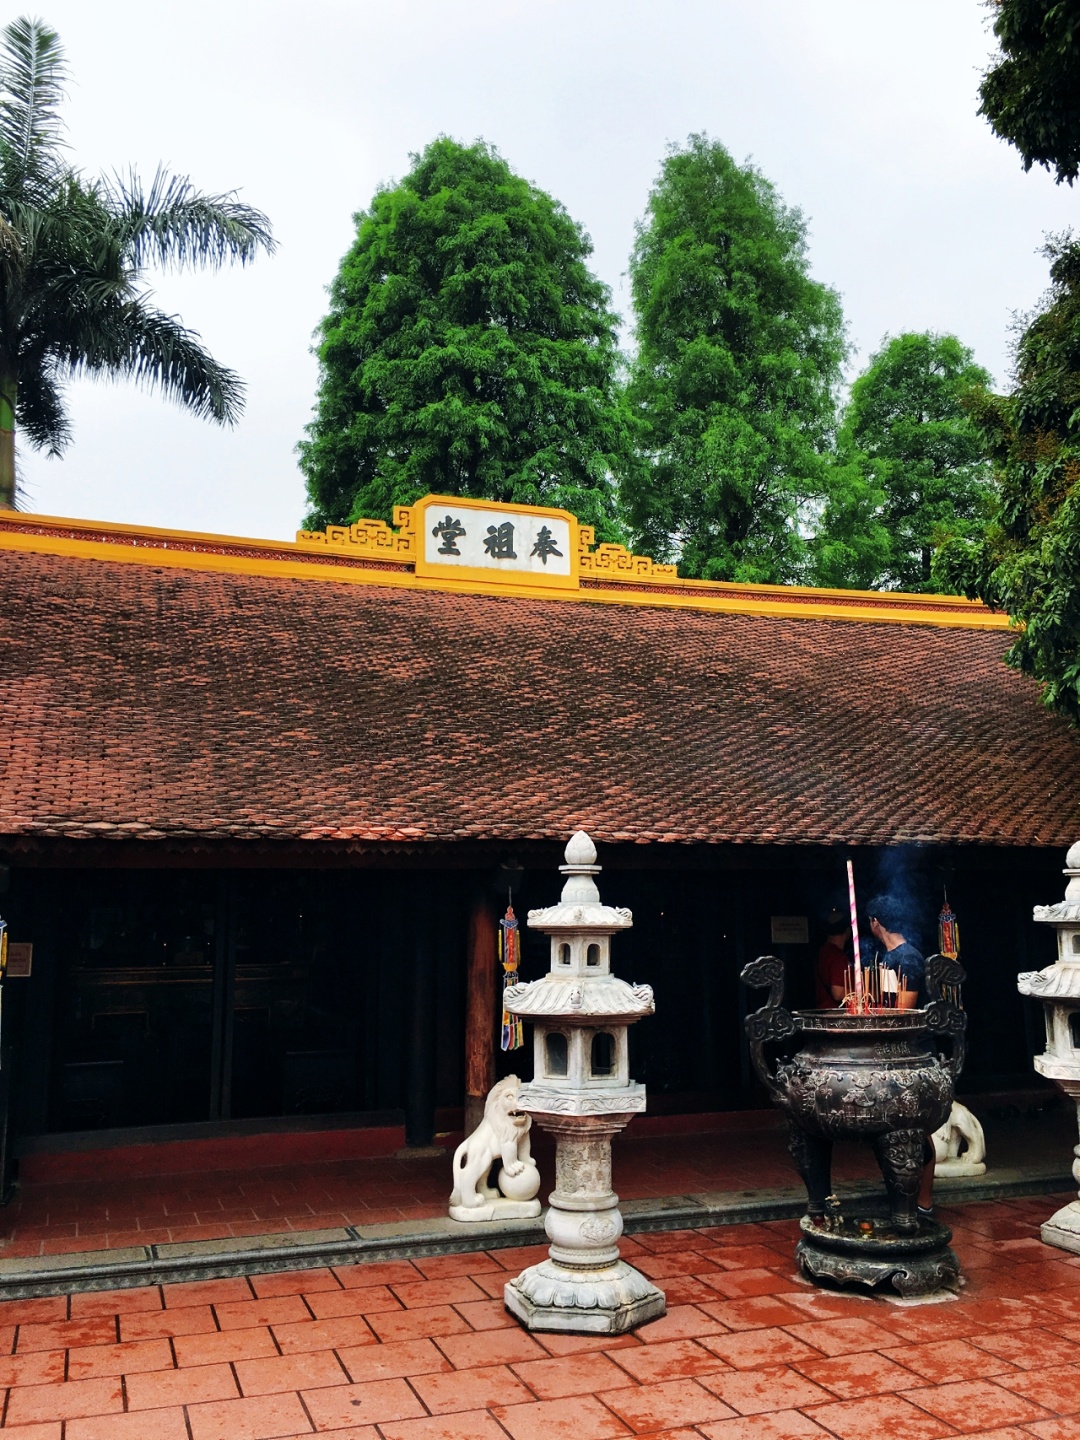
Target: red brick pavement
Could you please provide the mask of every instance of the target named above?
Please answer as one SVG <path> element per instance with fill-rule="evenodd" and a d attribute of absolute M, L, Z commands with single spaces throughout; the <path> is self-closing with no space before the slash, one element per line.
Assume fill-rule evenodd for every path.
<path fill-rule="evenodd" d="M 4 1257 L 41 1255 L 181 1241 L 211 1240 L 268 1233 L 383 1223 L 445 1215 L 450 1187 L 451 1136 L 447 1157 L 427 1160 L 365 1159 L 136 1178 L 118 1177 L 89 1181 L 23 1182 L 10 1205 L 0 1210 L 0 1243 Z M 616 1153 L 616 1182 L 621 1198 L 636 1199 L 706 1191 L 745 1191 L 798 1184 L 786 1148 L 786 1132 L 766 1112 L 761 1129 L 739 1132 L 736 1144 L 729 1133 L 681 1135 L 661 1138 L 622 1139 Z M 841 1181 L 878 1174 L 869 1147 L 837 1147 L 836 1178 Z M 539 1134 L 534 1147 L 546 1181 L 555 1173 L 551 1139 Z M 1046 1144 L 1042 1131 L 1031 1125 L 1025 1145 Z M 1067 1155 L 1075 1137 L 1064 1132 L 1060 1152 Z M 102 1152 L 102 1171 L 108 1172 L 108 1152 Z"/>
<path fill-rule="evenodd" d="M 526 1334 L 502 1308 L 505 1279 L 544 1254 L 541 1248 L 390 1262 L 12 1302 L 0 1305 L 2 1428 L 16 1440 L 289 1440 L 314 1434 L 357 1440 L 591 1440 L 637 1435 L 663 1440 L 931 1440 L 963 1433 L 971 1440 L 1072 1440 L 1080 1435 L 1080 1259 L 1040 1244 L 1037 1227 L 1056 1202 L 1043 1198 L 966 1205 L 945 1213 L 969 1280 L 959 1300 L 913 1307 L 816 1291 L 796 1279 L 791 1256 L 796 1226 L 790 1221 L 643 1235 L 624 1242 L 626 1257 L 660 1279 L 670 1301 L 667 1317 L 619 1339 Z"/>
<path fill-rule="evenodd" d="M 22 1181 L 10 1206 L 0 1209 L 0 1246 L 5 1257 L 57 1254 L 88 1250 L 383 1223 L 445 1215 L 450 1186 L 449 1153 L 444 1158 L 399 1160 L 371 1158 L 129 1178 L 119 1169 L 110 1176 L 110 1151 L 99 1152 L 103 1180 Z M 787 1132 L 773 1112 L 762 1112 L 757 1128 L 647 1137 L 622 1135 L 613 1154 L 616 1188 L 623 1199 L 643 1199 L 701 1192 L 750 1192 L 798 1185 L 787 1150 Z M 986 1117 L 988 1141 L 995 1168 L 1044 1165 L 1046 1155 L 1068 1156 L 1075 1142 L 1075 1116 L 1063 1105 L 1036 1118 L 1026 1116 L 1009 1121 Z M 868 1146 L 837 1145 L 833 1172 L 838 1182 L 880 1177 Z M 533 1146 L 548 1190 L 555 1170 L 551 1138 L 540 1132 Z M 442 1137 L 450 1153 L 458 1136 Z"/>

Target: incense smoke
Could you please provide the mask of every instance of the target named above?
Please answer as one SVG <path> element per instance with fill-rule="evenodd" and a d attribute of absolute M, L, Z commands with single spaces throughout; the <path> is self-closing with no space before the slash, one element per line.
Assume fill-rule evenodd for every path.
<path fill-rule="evenodd" d="M 933 906 L 926 877 L 921 872 L 911 846 L 887 847 L 882 853 L 878 863 L 874 888 L 875 896 L 887 896 L 892 902 L 898 924 L 889 927 L 900 931 L 908 941 L 925 954 L 932 930 Z M 936 936 L 931 949 L 936 948 Z"/>

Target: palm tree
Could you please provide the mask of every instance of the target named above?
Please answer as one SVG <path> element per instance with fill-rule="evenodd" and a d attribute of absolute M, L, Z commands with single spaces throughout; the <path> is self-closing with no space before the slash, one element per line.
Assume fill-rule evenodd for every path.
<path fill-rule="evenodd" d="M 135 174 L 89 180 L 67 163 L 59 107 L 64 95 L 65 63 L 58 36 L 38 20 L 21 18 L 0 29 L 0 508 L 15 507 L 15 425 L 30 444 L 58 456 L 72 438 L 62 383 L 79 374 L 125 376 L 157 388 L 201 416 L 226 424 L 234 423 L 243 407 L 244 383 L 234 372 L 220 365 L 178 318 L 156 309 L 140 276 L 149 263 L 166 268 L 217 267 L 275 248 L 266 216 L 236 200 L 235 193 L 203 196 L 184 178 L 158 171 L 147 190 Z"/>

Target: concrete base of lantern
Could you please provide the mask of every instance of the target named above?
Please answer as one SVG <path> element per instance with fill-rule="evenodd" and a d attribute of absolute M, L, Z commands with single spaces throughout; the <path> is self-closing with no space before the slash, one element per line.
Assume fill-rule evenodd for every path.
<path fill-rule="evenodd" d="M 1041 1237 L 1044 1243 L 1076 1253 L 1080 1255 L 1080 1201 L 1075 1200 L 1059 1210 L 1041 1226 Z"/>
<path fill-rule="evenodd" d="M 575 1270 L 549 1259 L 528 1269 L 504 1287 L 505 1307 L 530 1330 L 582 1334 L 621 1334 L 641 1324 L 664 1316 L 667 1298 L 647 1278 L 621 1259 L 603 1268 Z"/>
<path fill-rule="evenodd" d="M 506 1308 L 530 1330 L 617 1335 L 665 1314 L 667 1297 L 647 1278 L 619 1257 L 618 1240 L 624 1225 L 611 1184 L 611 1137 L 630 1122 L 632 1111 L 590 1114 L 537 1114 L 540 1125 L 555 1136 L 557 1187 L 551 1196 L 544 1227 L 551 1243 L 548 1259 L 527 1269 L 503 1289 Z"/>

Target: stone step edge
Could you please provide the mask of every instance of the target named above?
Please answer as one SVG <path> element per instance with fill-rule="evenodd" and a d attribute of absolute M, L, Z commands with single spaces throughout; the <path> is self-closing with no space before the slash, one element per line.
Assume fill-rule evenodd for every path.
<path fill-rule="evenodd" d="M 546 1244 L 542 1219 L 465 1224 L 437 1216 L 421 1220 L 217 1240 L 163 1244 L 51 1256 L 0 1258 L 0 1300 L 44 1297 L 52 1295 L 234 1277 L 242 1275 Z M 805 1191 L 795 1186 L 735 1192 L 710 1192 L 621 1202 L 625 1234 L 796 1218 L 805 1211 Z M 937 1182 L 935 1200 L 945 1204 L 1073 1191 L 1071 1173 L 1038 1174 L 1026 1169 L 997 1169 L 983 1177 Z M 880 1193 L 879 1181 L 845 1182 L 844 1195 Z"/>

